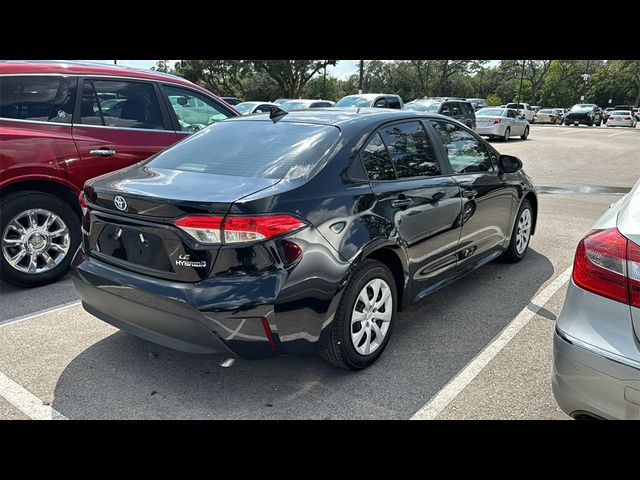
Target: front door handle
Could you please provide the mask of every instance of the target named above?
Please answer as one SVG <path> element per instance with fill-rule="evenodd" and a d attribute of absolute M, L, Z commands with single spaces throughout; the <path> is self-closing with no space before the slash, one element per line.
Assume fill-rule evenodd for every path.
<path fill-rule="evenodd" d="M 413 204 L 413 200 L 410 198 L 400 198 L 391 202 L 391 206 L 394 208 L 400 208 L 407 207 Z"/>
<path fill-rule="evenodd" d="M 472 199 L 476 197 L 478 192 L 475 189 L 471 188 L 467 188 L 462 191 L 462 195 L 465 199 L 466 198 Z"/>
<path fill-rule="evenodd" d="M 111 156 L 116 155 L 117 151 L 110 149 L 97 149 L 95 150 L 90 150 L 90 152 L 89 152 L 91 156 Z"/>

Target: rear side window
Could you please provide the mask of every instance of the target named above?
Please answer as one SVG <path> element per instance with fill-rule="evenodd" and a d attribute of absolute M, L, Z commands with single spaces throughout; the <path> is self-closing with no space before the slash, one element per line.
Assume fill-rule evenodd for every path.
<path fill-rule="evenodd" d="M 233 176 L 272 178 L 295 178 L 311 176 L 326 158 L 341 133 L 337 127 L 324 125 L 302 124 L 281 121 L 275 124 L 270 121 L 245 120 L 216 123 L 164 151 L 147 164 L 152 167 Z"/>
<path fill-rule="evenodd" d="M 452 168 L 455 173 L 473 173 L 478 172 L 493 171 L 493 166 L 487 150 L 481 141 L 462 127 L 448 122 L 438 121 L 432 121 L 432 124 L 440 136 L 446 151 Z"/>
<path fill-rule="evenodd" d="M 84 80 L 81 108 L 81 124 L 128 128 L 151 129 L 164 129 L 157 97 L 151 84 L 142 82 L 132 82 L 112 80 Z"/>
<path fill-rule="evenodd" d="M 426 131 L 420 122 L 415 121 L 391 125 L 381 130 L 381 136 L 388 149 L 390 157 L 395 168 L 398 178 L 408 178 L 424 176 L 434 176 L 442 174 L 433 148 L 428 139 Z"/>
<path fill-rule="evenodd" d="M 461 104 L 457 102 L 453 102 L 451 105 L 451 115 L 454 116 L 461 116 L 462 114 Z"/>
<path fill-rule="evenodd" d="M 75 92 L 73 79 L 59 76 L 2 76 L 0 80 L 0 116 L 5 118 L 60 123 L 71 123 L 73 110 Z"/>
<path fill-rule="evenodd" d="M 165 85 L 161 87 L 169 100 L 171 107 L 175 113 L 181 131 L 185 131 L 192 132 L 197 131 L 211 124 L 226 119 L 232 115 L 213 100 L 191 90 Z"/>
<path fill-rule="evenodd" d="M 397 109 L 401 109 L 400 100 L 397 98 L 399 97 L 391 96 L 387 98 L 387 106 L 388 108 Z"/>
<path fill-rule="evenodd" d="M 389 154 L 379 134 L 376 134 L 369 142 L 361 153 L 361 157 L 370 180 L 378 181 L 385 180 L 395 180 L 396 176 Z"/>

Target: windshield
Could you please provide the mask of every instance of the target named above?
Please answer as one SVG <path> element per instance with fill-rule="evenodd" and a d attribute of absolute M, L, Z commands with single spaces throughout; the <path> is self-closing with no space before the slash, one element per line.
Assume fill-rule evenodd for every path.
<path fill-rule="evenodd" d="M 593 105 L 587 104 L 576 104 L 578 105 L 574 105 L 571 109 L 572 112 L 583 112 L 590 111 L 593 109 Z"/>
<path fill-rule="evenodd" d="M 287 101 L 280 104 L 280 108 L 287 111 L 298 110 L 308 108 L 310 104 L 310 102 L 304 101 Z"/>
<path fill-rule="evenodd" d="M 440 106 L 442 102 L 431 102 L 417 101 L 413 101 L 404 105 L 404 109 L 408 110 L 426 112 L 437 113 Z"/>
<path fill-rule="evenodd" d="M 365 97 L 357 96 L 347 96 L 349 97 L 344 97 L 338 101 L 335 105 L 335 107 L 369 107 L 371 103 L 371 100 Z"/>
<path fill-rule="evenodd" d="M 500 108 L 485 108 L 481 109 L 476 112 L 476 116 L 502 116 L 504 112 L 504 109 Z"/>
<path fill-rule="evenodd" d="M 236 105 L 235 108 L 237 110 L 241 113 L 247 113 L 251 111 L 257 104 L 258 103 L 252 102 L 243 102 Z"/>
<path fill-rule="evenodd" d="M 277 178 L 295 178 L 307 176 L 335 144 L 341 131 L 335 126 L 294 123 L 290 122 L 252 121 L 217 122 L 159 154 L 148 163 L 149 167 L 244 177 Z"/>

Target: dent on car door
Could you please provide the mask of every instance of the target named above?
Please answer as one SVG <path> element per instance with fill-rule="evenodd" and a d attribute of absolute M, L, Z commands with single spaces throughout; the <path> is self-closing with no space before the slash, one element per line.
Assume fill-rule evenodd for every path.
<path fill-rule="evenodd" d="M 384 219 L 391 220 L 396 231 L 397 241 L 405 251 L 409 262 L 409 271 L 414 291 L 418 293 L 438 281 L 441 275 L 456 264 L 455 254 L 459 236 L 461 204 L 458 184 L 444 172 L 424 125 L 419 121 L 408 121 L 386 126 L 373 136 L 360 154 L 371 181 L 371 187 L 376 197 L 375 213 Z"/>
<path fill-rule="evenodd" d="M 462 209 L 460 239 L 458 247 L 459 262 L 464 263 L 486 256 L 497 256 L 510 236 L 510 220 L 512 204 L 511 190 L 499 176 L 495 164 L 497 158 L 492 158 L 493 152 L 484 140 L 450 122 L 434 120 L 430 122 L 440 137 L 453 173 L 453 178 L 461 188 Z"/>

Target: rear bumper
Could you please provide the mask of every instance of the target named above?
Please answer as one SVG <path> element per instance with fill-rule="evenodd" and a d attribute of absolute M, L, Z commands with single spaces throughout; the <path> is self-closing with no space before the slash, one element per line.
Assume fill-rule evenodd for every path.
<path fill-rule="evenodd" d="M 90 257 L 80 247 L 73 261 L 71 272 L 73 281 L 86 311 L 100 319 L 132 334 L 167 347 L 191 353 L 222 353 L 229 356 L 252 359 L 272 356 L 282 348 L 273 322 L 274 299 L 283 281 L 279 272 L 255 278 L 250 282 L 233 279 L 200 282 L 195 284 L 152 278 L 120 269 Z M 248 288 L 260 292 L 260 303 L 250 303 L 245 295 Z M 271 346 L 262 317 L 267 319 L 275 347 Z M 244 300 L 242 307 L 234 302 L 234 298 Z"/>
<path fill-rule="evenodd" d="M 477 134 L 485 136 L 504 136 L 505 127 L 500 124 L 494 124 L 489 126 L 481 125 L 477 125 L 475 130 Z"/>
<path fill-rule="evenodd" d="M 583 343 L 556 329 L 554 337 L 554 356 L 552 382 L 553 393 L 558 404 L 563 411 L 569 415 L 584 412 L 607 419 L 640 419 L 640 367 L 623 358 L 615 358 L 606 352 Z"/>

